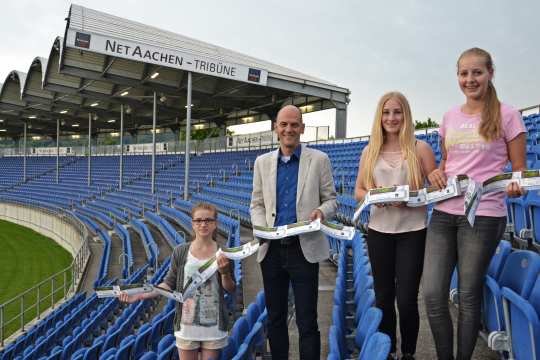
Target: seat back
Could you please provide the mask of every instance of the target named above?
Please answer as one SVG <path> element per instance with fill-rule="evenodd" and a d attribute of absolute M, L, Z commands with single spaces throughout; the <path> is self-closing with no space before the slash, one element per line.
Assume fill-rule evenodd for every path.
<path fill-rule="evenodd" d="M 248 323 L 250 329 L 251 329 L 257 320 L 260 314 L 259 308 L 257 304 L 256 303 L 252 303 L 248 306 L 246 316 Z"/>
<path fill-rule="evenodd" d="M 367 309 L 361 319 L 357 327 L 357 330 L 355 338 L 355 342 L 358 348 L 361 349 L 365 346 L 366 341 L 370 336 L 376 332 L 379 326 L 382 319 L 382 311 L 378 308 L 372 307 Z"/>
<path fill-rule="evenodd" d="M 144 324 L 140 328 L 133 347 L 133 358 L 139 358 L 147 351 L 152 328 L 150 324 Z"/>
<path fill-rule="evenodd" d="M 361 351 L 358 360 L 386 360 L 390 352 L 391 346 L 391 341 L 388 335 L 378 332 L 377 332 L 372 335 L 368 339 L 365 347 Z"/>
<path fill-rule="evenodd" d="M 504 265 L 498 281 L 500 287 L 508 287 L 518 294 L 527 299 L 532 288 L 537 275 L 540 271 L 540 255 L 531 251 L 525 250 L 517 250 L 508 255 L 507 259 Z"/>
<path fill-rule="evenodd" d="M 505 240 L 501 240 L 490 262 L 488 269 L 487 274 L 491 276 L 493 279 L 498 280 L 503 267 L 508 255 L 510 254 L 511 248 L 511 244 Z"/>

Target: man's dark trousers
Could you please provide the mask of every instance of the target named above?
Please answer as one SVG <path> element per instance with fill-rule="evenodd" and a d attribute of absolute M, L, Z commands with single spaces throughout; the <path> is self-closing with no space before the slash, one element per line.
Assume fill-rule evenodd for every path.
<path fill-rule="evenodd" d="M 294 294 L 296 313 L 296 321 L 299 333 L 300 359 L 305 360 L 320 359 L 320 336 L 317 319 L 318 281 L 319 263 L 310 263 L 305 259 L 300 246 L 299 240 L 296 236 L 280 240 L 271 241 L 269 249 L 261 265 L 265 294 L 266 305 L 268 313 L 268 334 L 273 360 L 281 360 L 288 359 L 289 343 L 287 321 L 289 284 L 291 284 Z"/>

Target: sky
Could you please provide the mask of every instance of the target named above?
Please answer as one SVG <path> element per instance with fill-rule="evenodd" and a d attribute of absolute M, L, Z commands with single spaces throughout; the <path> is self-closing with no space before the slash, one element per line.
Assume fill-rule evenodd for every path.
<path fill-rule="evenodd" d="M 501 100 L 517 108 L 540 104 L 540 65 L 539 26 L 540 1 L 477 0 L 433 1 L 404 0 L 398 1 L 358 1 L 350 0 L 318 1 L 262 1 L 234 0 L 176 1 L 78 0 L 78 4 L 215 44 L 303 72 L 349 89 L 351 93 L 348 114 L 347 137 L 369 135 L 377 101 L 386 91 L 399 90 L 410 100 L 414 120 L 424 121 L 429 117 L 439 122 L 445 111 L 464 101 L 456 80 L 456 60 L 462 51 L 474 46 L 484 48 L 492 54 L 496 69 L 494 82 Z M 57 0 L 41 1 L 5 0 L 0 3 L 0 35 L 0 83 L 14 68 L 26 72 L 34 56 L 47 57 L 54 38 L 63 35 L 70 2 Z M 306 115 L 307 126 L 329 125 L 332 133 L 334 110 Z"/>

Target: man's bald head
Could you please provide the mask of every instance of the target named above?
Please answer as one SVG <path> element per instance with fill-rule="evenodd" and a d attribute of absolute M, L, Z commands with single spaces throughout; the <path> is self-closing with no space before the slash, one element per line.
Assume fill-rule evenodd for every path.
<path fill-rule="evenodd" d="M 277 133 L 280 143 L 281 150 L 284 155 L 291 155 L 294 150 L 300 143 L 300 137 L 304 132 L 304 126 L 300 109 L 293 105 L 287 105 L 278 112 L 275 125 L 275 132 Z"/>
<path fill-rule="evenodd" d="M 277 115 L 276 120 L 277 122 L 281 117 L 290 118 L 294 118 L 300 120 L 300 122 L 303 122 L 302 115 L 302 113 L 299 108 L 293 105 L 287 105 L 282 108 L 279 111 Z"/>

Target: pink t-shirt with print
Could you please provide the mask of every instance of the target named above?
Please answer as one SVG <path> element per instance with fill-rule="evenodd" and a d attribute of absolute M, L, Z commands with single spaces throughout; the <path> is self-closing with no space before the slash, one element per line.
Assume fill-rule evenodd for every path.
<path fill-rule="evenodd" d="M 501 109 L 503 136 L 495 141 L 487 142 L 477 133 L 481 119 L 479 114 L 473 115 L 468 115 L 462 112 L 460 107 L 456 107 L 448 111 L 444 116 L 439 130 L 440 134 L 444 139 L 447 156 L 445 171 L 446 176 L 465 174 L 477 181 L 482 182 L 489 178 L 502 172 L 508 161 L 507 143 L 526 130 L 520 113 L 509 105 L 501 104 Z M 476 214 L 482 216 L 490 216 L 499 217 L 507 215 L 504 200 L 505 193 L 487 193 L 482 198 Z M 464 198 L 463 196 L 440 202 L 434 209 L 456 215 L 464 215 Z"/>

